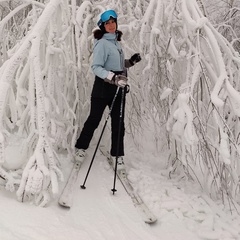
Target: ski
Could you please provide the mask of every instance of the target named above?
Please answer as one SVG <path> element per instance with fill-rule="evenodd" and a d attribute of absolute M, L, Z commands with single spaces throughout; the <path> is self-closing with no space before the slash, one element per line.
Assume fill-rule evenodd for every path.
<path fill-rule="evenodd" d="M 130 197 L 134 205 L 138 210 L 142 217 L 145 223 L 152 224 L 156 222 L 158 220 L 150 210 L 142 199 L 134 189 L 127 177 L 125 171 L 123 171 L 117 173 L 117 176 L 124 188 L 127 193 Z M 108 150 L 107 152 L 103 147 L 100 147 L 100 150 L 102 154 L 106 157 L 108 162 L 114 171 L 113 160 Z"/>
<path fill-rule="evenodd" d="M 71 208 L 73 200 L 74 190 L 75 184 L 78 178 L 79 171 L 81 166 L 81 162 L 75 162 L 72 169 L 68 179 L 64 188 L 59 198 L 58 203 L 60 206 L 68 208 Z"/>

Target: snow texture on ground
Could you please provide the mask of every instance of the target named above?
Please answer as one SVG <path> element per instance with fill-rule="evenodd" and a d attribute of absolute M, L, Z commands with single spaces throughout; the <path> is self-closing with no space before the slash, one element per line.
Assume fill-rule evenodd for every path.
<path fill-rule="evenodd" d="M 150 225 L 143 223 L 139 213 L 118 180 L 116 185 L 117 191 L 114 196 L 111 190 L 113 186 L 113 172 L 104 157 L 98 152 L 84 190 L 79 187 L 83 183 L 92 155 L 91 150 L 80 171 L 79 178 L 75 189 L 73 205 L 70 210 L 60 207 L 57 203 L 58 195 L 47 208 L 38 207 L 29 202 L 21 203 L 16 200 L 15 193 L 7 192 L 2 186 L 0 201 L 1 218 L 0 223 L 1 228 L 0 235 L 0 240 L 49 240 L 53 239 L 64 240 L 80 239 L 89 240 L 144 240 L 148 239 L 153 240 L 163 239 L 168 240 L 193 240 L 206 239 L 227 240 L 240 239 L 240 216 L 233 210 L 233 214 L 220 203 L 214 202 L 202 193 L 198 185 L 187 181 L 183 176 L 172 175 L 170 179 L 167 171 L 163 169 L 159 171 L 160 163 L 154 159 L 154 155 L 145 156 L 145 161 L 141 160 L 136 152 L 130 149 L 127 155 L 128 159 L 131 155 L 131 164 L 127 162 L 128 176 L 136 190 L 141 196 L 158 219 L 157 223 Z M 62 166 L 65 178 L 69 174 L 72 164 L 70 160 L 65 159 Z M 65 184 L 61 183 L 61 190 Z"/>

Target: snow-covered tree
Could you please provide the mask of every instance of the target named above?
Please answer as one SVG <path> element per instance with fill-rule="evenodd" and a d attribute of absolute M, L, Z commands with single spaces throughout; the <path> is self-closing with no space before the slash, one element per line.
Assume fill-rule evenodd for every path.
<path fill-rule="evenodd" d="M 140 36 L 143 32 L 141 39 L 148 53 L 152 53 L 148 59 L 148 68 L 157 69 L 154 80 L 154 74 L 150 71 L 150 76 L 153 81 L 155 94 L 150 95 L 155 96 L 162 91 L 161 99 L 165 104 L 165 111 L 159 107 L 158 115 L 162 118 L 164 111 L 167 120 L 166 127 L 169 135 L 172 163 L 179 169 L 181 165 L 189 177 L 199 181 L 204 190 L 214 197 L 218 197 L 220 192 L 234 198 L 238 192 L 239 165 L 238 160 L 239 154 L 238 139 L 239 131 L 238 127 L 239 107 L 239 53 L 235 51 L 233 47 L 213 26 L 209 20 L 205 17 L 196 1 L 181 0 L 183 1 L 150 1 L 148 8 L 143 19 Z M 158 78 L 161 78 L 161 84 L 166 89 L 160 87 L 156 93 L 156 87 L 159 83 Z M 150 34 L 143 34 L 150 28 Z M 159 69 L 166 74 L 159 75 Z M 159 58 L 159 63 L 154 62 Z"/>
<path fill-rule="evenodd" d="M 59 164 L 58 155 L 55 151 L 59 148 L 65 148 L 71 153 L 72 137 L 77 129 L 75 112 L 78 107 L 78 93 L 75 34 L 71 10 L 71 5 L 66 1 L 51 1 L 47 4 L 39 3 L 34 1 L 20 4 L 16 9 L 19 10 L 31 4 L 31 8 L 21 27 L 24 33 L 24 37 L 19 39 L 14 47 L 8 50 L 8 58 L 3 64 L 0 71 L 1 81 L 0 85 L 1 93 L 1 142 L 0 146 L 1 150 L 1 162 L 4 163 L 5 159 L 5 149 L 7 141 L 11 134 L 17 134 L 23 138 L 23 153 L 24 169 L 21 177 L 21 181 L 17 191 L 17 196 L 21 201 L 25 197 L 37 197 L 37 201 L 41 201 L 42 206 L 46 204 L 50 198 L 50 193 L 54 194 L 58 192 L 58 179 L 63 179 Z M 8 188 L 12 189 L 15 182 L 12 178 L 11 173 L 6 172 L 1 166 L 1 176 L 6 179 Z M 1 22 L 2 32 L 6 31 L 7 21 L 16 14 L 12 10 Z M 7 48 L 3 44 L 2 49 Z"/>
<path fill-rule="evenodd" d="M 183 0 L 75 1 L 60 0 L 38 1 L 20 1 L 8 14 L 1 14 L 0 31 L 0 146 L 0 176 L 6 180 L 6 187 L 12 190 L 16 189 L 19 200 L 35 198 L 43 207 L 58 191 L 58 181 L 62 179 L 60 154 L 62 150 L 66 150 L 68 157 L 71 158 L 79 128 L 83 123 L 89 107 L 89 99 L 93 78 L 90 66 L 92 51 L 92 31 L 95 27 L 100 13 L 106 9 L 114 9 L 119 13 L 118 26 L 123 32 L 123 44 L 127 58 L 136 52 L 140 52 L 143 60 L 129 72 L 131 87 L 126 112 L 127 137 L 132 139 L 139 149 L 144 149 L 144 141 L 138 137 L 143 135 L 146 141 L 150 140 L 157 151 L 167 153 L 166 163 L 171 174 L 175 171 L 184 172 L 186 176 L 199 182 L 203 189 L 213 197 L 219 197 L 219 193 L 235 198 L 239 192 L 239 128 L 239 76 L 240 58 L 236 48 L 237 34 L 233 28 L 231 38 L 226 39 L 220 26 L 211 23 L 205 1 Z M 23 147 L 21 158 L 23 172 L 11 172 L 5 167 L 6 157 L 5 152 L 12 137 L 19 139 Z"/>

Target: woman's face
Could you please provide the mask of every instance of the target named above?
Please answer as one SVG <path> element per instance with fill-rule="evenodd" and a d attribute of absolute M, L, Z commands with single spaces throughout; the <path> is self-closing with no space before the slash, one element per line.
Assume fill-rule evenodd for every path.
<path fill-rule="evenodd" d="M 111 20 L 106 21 L 104 24 L 106 32 L 111 33 L 115 33 L 116 31 L 116 23 L 114 19 L 109 19 Z"/>

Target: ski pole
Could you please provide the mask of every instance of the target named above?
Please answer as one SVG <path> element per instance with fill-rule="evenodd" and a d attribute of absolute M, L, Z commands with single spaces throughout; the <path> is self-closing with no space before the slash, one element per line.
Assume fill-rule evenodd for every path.
<path fill-rule="evenodd" d="M 125 95 L 124 88 L 122 88 L 121 100 L 120 111 L 119 123 L 118 134 L 117 146 L 116 157 L 114 171 L 114 177 L 113 188 L 110 190 L 113 192 L 113 196 L 116 191 L 117 191 L 115 187 L 116 185 L 117 168 L 117 163 L 119 155 L 120 135 L 121 137 L 121 128 L 123 117 L 123 111 L 124 95 Z"/>
<path fill-rule="evenodd" d="M 91 161 L 85 178 L 83 185 L 79 186 L 83 189 L 86 189 L 85 185 L 90 171 L 94 160 L 95 158 L 96 153 L 100 144 L 104 131 L 106 127 L 107 123 L 112 111 L 117 95 L 119 91 L 119 88 L 121 87 L 118 87 L 114 96 L 113 100 L 111 104 L 110 109 L 108 114 L 104 125 L 98 141 L 96 147 Z"/>

